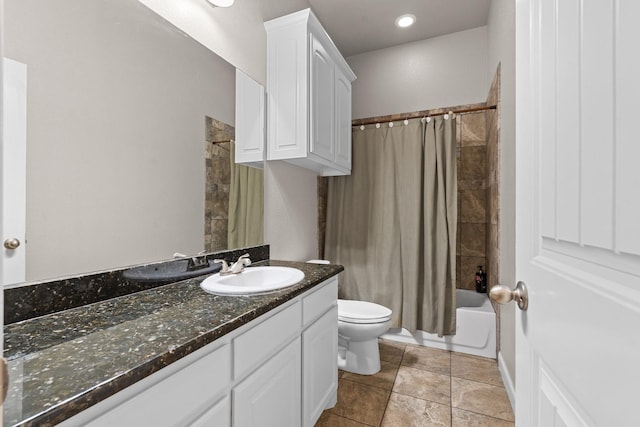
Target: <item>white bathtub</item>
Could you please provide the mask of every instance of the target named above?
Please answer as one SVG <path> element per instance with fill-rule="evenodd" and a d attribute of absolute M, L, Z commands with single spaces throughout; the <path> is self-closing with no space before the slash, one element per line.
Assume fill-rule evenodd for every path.
<path fill-rule="evenodd" d="M 495 313 L 487 295 L 467 290 L 456 290 L 456 319 L 457 323 L 456 334 L 452 336 L 439 337 L 435 334 L 419 331 L 412 334 L 405 329 L 391 329 L 380 338 L 448 350 L 496 359 L 496 322 Z"/>

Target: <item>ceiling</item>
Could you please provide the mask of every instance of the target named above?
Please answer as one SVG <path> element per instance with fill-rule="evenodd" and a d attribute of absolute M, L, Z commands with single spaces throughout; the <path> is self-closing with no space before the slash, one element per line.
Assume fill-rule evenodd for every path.
<path fill-rule="evenodd" d="M 486 25 L 491 0 L 262 0 L 261 4 L 263 20 L 267 20 L 306 8 L 311 7 L 341 52 L 346 57 L 361 53 L 475 28 Z M 412 27 L 403 29 L 395 27 L 395 19 L 399 16 L 408 13 L 415 15 L 417 19 Z"/>

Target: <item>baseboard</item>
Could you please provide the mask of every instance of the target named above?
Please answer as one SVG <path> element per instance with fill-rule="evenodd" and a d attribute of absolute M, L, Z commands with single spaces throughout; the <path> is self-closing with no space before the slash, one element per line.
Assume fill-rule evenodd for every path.
<path fill-rule="evenodd" d="M 498 365 L 499 369 L 505 388 L 507 394 L 512 408 L 515 415 L 516 406 L 515 389 L 514 384 L 505 363 L 503 356 L 500 351 L 498 354 Z"/>

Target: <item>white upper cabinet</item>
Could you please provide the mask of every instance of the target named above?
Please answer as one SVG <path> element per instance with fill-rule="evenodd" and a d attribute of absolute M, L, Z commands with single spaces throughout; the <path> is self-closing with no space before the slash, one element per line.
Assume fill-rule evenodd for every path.
<path fill-rule="evenodd" d="M 262 168 L 265 157 L 265 92 L 263 86 L 258 83 L 241 71 L 236 68 L 236 116 L 235 137 L 236 141 L 235 156 L 235 163 L 243 164 L 247 166 Z"/>
<path fill-rule="evenodd" d="M 266 22 L 267 38 L 267 92 L 268 96 L 267 123 L 267 160 L 284 160 L 305 168 L 313 170 L 324 176 L 347 175 L 351 173 L 351 84 L 356 77 L 311 10 L 304 10 Z"/>

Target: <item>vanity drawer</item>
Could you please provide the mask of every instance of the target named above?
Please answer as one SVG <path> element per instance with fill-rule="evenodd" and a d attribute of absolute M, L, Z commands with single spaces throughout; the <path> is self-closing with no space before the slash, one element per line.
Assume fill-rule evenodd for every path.
<path fill-rule="evenodd" d="M 124 393 L 113 396 L 101 404 L 117 404 L 111 410 L 88 422 L 77 417 L 69 419 L 65 425 L 82 425 L 88 427 L 107 427 L 119 425 L 185 425 L 194 415 L 203 413 L 211 408 L 218 399 L 226 393 L 231 382 L 230 374 L 231 366 L 231 349 L 228 344 L 212 352 L 203 356 L 143 391 L 131 396 Z M 154 375 L 163 375 L 161 370 Z M 133 392 L 133 387 L 128 391 Z M 147 380 L 153 380 L 152 376 Z"/>
<path fill-rule="evenodd" d="M 303 325 L 306 326 L 326 312 L 337 301 L 338 289 L 338 282 L 337 278 L 333 278 L 327 283 L 309 295 L 303 298 L 302 302 L 303 306 Z"/>
<path fill-rule="evenodd" d="M 234 379 L 239 379 L 256 367 L 284 346 L 291 339 L 300 332 L 302 313 L 301 303 L 297 300 L 295 303 L 253 327 L 233 340 L 234 362 Z"/>

